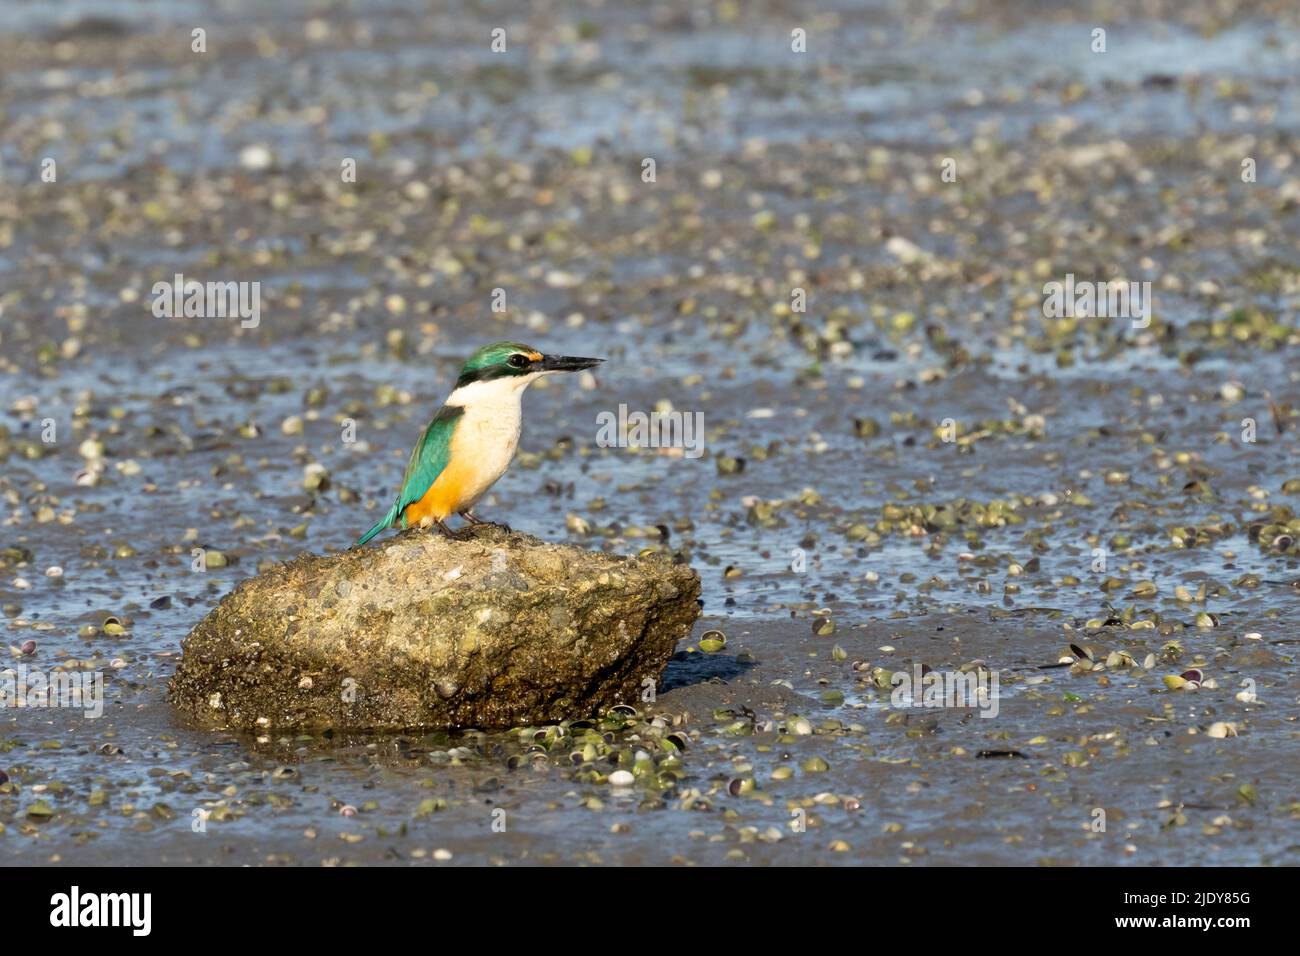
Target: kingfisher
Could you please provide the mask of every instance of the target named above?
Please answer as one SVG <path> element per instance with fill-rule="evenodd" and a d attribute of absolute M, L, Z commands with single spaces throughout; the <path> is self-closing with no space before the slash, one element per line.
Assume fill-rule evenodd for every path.
<path fill-rule="evenodd" d="M 358 548 L 389 527 L 434 526 L 447 537 L 464 538 L 469 527 L 453 533 L 444 522 L 452 513 L 458 514 L 470 525 L 494 524 L 472 514 L 475 505 L 507 470 L 517 450 L 521 429 L 521 399 L 526 388 L 543 375 L 589 369 L 605 360 L 597 358 L 546 355 L 531 347 L 503 340 L 480 348 L 464 363 L 452 393 L 423 430 L 410 455 L 399 494 L 390 510 L 354 544 Z"/>

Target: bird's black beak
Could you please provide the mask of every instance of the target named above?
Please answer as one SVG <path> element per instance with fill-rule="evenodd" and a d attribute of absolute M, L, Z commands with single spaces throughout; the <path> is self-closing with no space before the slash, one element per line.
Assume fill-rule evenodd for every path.
<path fill-rule="evenodd" d="M 597 358 L 544 355 L 540 362 L 539 366 L 542 371 L 577 371 L 591 368 L 601 363 L 605 359 Z"/>

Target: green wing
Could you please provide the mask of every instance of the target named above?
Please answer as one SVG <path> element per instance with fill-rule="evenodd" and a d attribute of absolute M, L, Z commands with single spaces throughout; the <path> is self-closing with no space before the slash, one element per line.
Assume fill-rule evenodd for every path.
<path fill-rule="evenodd" d="M 405 509 L 411 504 L 420 500 L 445 468 L 450 458 L 450 443 L 457 421 L 464 413 L 464 407 L 443 405 L 434 416 L 422 433 L 410 456 L 396 507 L 398 517 L 405 528 Z"/>
<path fill-rule="evenodd" d="M 385 530 L 400 522 L 402 528 L 406 528 L 405 509 L 412 503 L 420 500 L 445 468 L 450 456 L 450 444 L 457 420 L 464 412 L 463 406 L 443 406 L 424 429 L 411 454 L 397 501 L 387 513 L 356 541 L 354 547 L 360 547 Z"/>

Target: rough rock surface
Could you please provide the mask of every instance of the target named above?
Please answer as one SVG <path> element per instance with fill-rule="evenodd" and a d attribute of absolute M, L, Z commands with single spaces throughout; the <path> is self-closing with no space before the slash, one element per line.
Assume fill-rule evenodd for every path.
<path fill-rule="evenodd" d="M 678 640 L 687 636 L 698 614 L 699 577 L 691 568 L 658 558 L 629 559 L 491 529 L 463 542 L 414 529 L 367 548 L 324 557 L 307 555 L 240 583 L 188 636 L 168 693 L 177 710 L 205 725 L 256 731 L 311 730 L 372 731 L 461 727 L 496 728 L 590 716 L 620 702 L 637 703 L 647 680 L 657 681 Z"/>

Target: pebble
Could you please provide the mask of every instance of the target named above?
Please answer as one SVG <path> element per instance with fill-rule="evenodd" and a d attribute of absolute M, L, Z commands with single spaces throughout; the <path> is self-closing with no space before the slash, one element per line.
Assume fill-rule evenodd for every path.
<path fill-rule="evenodd" d="M 262 171 L 268 169 L 273 164 L 273 157 L 271 152 L 266 146 L 259 144 L 251 144 L 241 149 L 238 157 L 240 165 L 249 171 Z"/>

